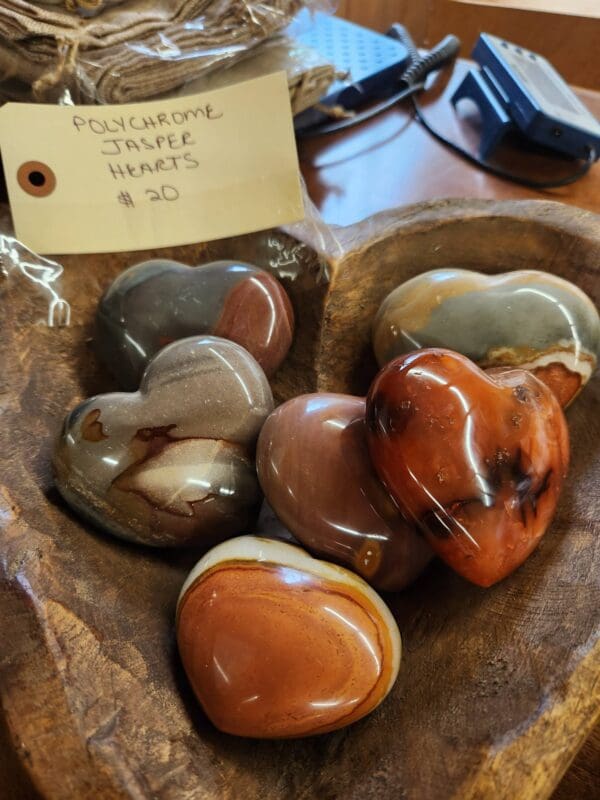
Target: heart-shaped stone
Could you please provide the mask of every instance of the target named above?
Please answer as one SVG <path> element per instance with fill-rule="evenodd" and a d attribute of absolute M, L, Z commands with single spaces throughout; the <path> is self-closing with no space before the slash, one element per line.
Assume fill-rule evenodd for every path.
<path fill-rule="evenodd" d="M 443 347 L 462 353 L 483 368 L 506 366 L 528 369 L 552 388 L 563 407 L 567 406 L 589 379 L 596 365 L 600 344 L 600 320 L 594 304 L 577 286 L 556 276 L 544 272 L 525 270 L 490 276 L 457 268 L 427 272 L 404 283 L 388 295 L 380 307 L 373 326 L 373 347 L 380 367 L 399 355 L 425 347 Z"/>
<path fill-rule="evenodd" d="M 362 579 L 347 570 L 312 558 L 299 548 L 286 543 L 246 535 L 226 542 L 207 553 L 191 572 L 182 589 L 177 610 L 177 639 L 182 662 L 194 691 L 209 718 L 220 730 L 237 735 L 264 738 L 299 737 L 331 731 L 356 721 L 376 708 L 392 687 L 398 673 L 401 650 L 400 636 L 395 622 L 384 602 Z"/>
<path fill-rule="evenodd" d="M 426 349 L 394 359 L 376 376 L 367 399 L 367 422 L 370 453 L 379 475 L 406 514 L 420 526 L 434 550 L 456 571 L 478 585 L 489 586 L 509 574 L 525 560 L 539 542 L 553 515 L 567 468 L 569 453 L 568 431 L 562 410 L 550 388 L 524 370 L 495 370 L 488 375 L 462 355 L 439 349 Z"/>
<path fill-rule="evenodd" d="M 67 502 L 82 514 L 119 537 L 155 546 L 210 545 L 246 530 L 256 517 L 261 498 L 254 462 L 254 450 L 260 428 L 273 407 L 271 391 L 264 373 L 250 354 L 236 343 L 209 336 L 181 340 L 163 349 L 148 365 L 138 392 L 99 395 L 81 403 L 67 417 L 53 457 L 57 487 Z"/>
<path fill-rule="evenodd" d="M 122 272 L 101 297 L 96 316 L 95 344 L 99 355 L 125 389 L 137 388 L 142 374 L 150 359 L 166 344 L 192 335 L 209 334 L 237 342 L 252 354 L 269 377 L 275 372 L 287 354 L 293 338 L 294 316 L 290 301 L 283 287 L 272 275 L 257 267 L 235 261 L 219 261 L 194 268 L 169 260 L 154 260 L 138 264 Z"/>
<path fill-rule="evenodd" d="M 374 472 L 368 453 L 365 424 L 365 399 L 347 395 L 322 393 L 300 396 L 283 404 L 269 416 L 260 434 L 257 450 L 257 471 L 262 488 L 269 503 L 281 521 L 305 547 L 315 554 L 338 562 L 357 572 L 377 589 L 393 591 L 404 588 L 421 572 L 432 556 L 431 550 L 412 525 L 407 523 Z"/>

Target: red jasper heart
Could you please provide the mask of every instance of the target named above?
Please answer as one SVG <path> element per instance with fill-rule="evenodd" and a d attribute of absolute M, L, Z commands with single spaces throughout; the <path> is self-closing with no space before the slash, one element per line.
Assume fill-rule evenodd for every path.
<path fill-rule="evenodd" d="M 377 376 L 367 398 L 368 446 L 376 471 L 403 510 L 417 522 L 435 551 L 457 572 L 478 585 L 489 586 L 507 576 L 529 556 L 545 532 L 554 513 L 569 459 L 568 429 L 561 409 L 551 390 L 531 374 L 521 370 L 497 370 L 485 373 L 465 357 L 443 349 L 428 349 L 402 356 L 389 363 Z"/>

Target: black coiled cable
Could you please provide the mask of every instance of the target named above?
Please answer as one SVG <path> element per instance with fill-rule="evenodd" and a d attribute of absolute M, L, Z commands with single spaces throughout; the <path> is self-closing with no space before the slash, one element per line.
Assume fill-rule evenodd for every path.
<path fill-rule="evenodd" d="M 585 175 L 596 160 L 595 150 L 588 150 L 586 159 L 582 161 L 578 170 L 560 179 L 551 181 L 541 181 L 513 173 L 500 167 L 489 164 L 456 143 L 451 141 L 430 125 L 415 97 L 416 93 L 424 89 L 427 76 L 432 72 L 446 65 L 454 60 L 460 49 L 460 41 L 456 36 L 448 35 L 429 52 L 421 56 L 409 32 L 401 24 L 394 24 L 387 34 L 399 41 L 407 48 L 409 65 L 401 77 L 399 83 L 401 89 L 391 97 L 364 112 L 345 119 L 322 125 L 317 125 L 298 132 L 301 137 L 334 133 L 351 127 L 372 118 L 405 99 L 411 98 L 416 119 L 436 139 L 468 162 L 496 176 L 533 189 L 541 190 L 565 186 L 573 183 Z"/>
<path fill-rule="evenodd" d="M 460 49 L 461 42 L 455 35 L 448 35 L 430 51 L 421 57 L 407 31 L 402 26 L 398 26 L 406 38 L 400 39 L 406 46 L 412 61 L 401 77 L 400 86 L 406 88 L 423 83 L 428 75 L 433 71 L 441 68 L 455 59 Z"/>
<path fill-rule="evenodd" d="M 425 56 L 421 57 L 408 32 L 403 26 L 397 24 L 393 26 L 391 35 L 403 43 L 408 51 L 409 57 L 409 66 L 401 77 L 399 82 L 400 90 L 382 102 L 359 114 L 329 123 L 315 125 L 297 132 L 298 137 L 305 137 L 335 133 L 354 126 L 376 116 L 424 88 L 424 81 L 431 72 L 440 68 L 455 58 L 460 48 L 460 42 L 456 37 L 451 35 L 446 37 L 429 52 Z"/>

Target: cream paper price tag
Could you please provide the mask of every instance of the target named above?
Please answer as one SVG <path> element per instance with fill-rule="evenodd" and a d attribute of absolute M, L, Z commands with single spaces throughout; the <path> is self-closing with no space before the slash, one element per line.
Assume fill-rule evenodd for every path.
<path fill-rule="evenodd" d="M 89 106 L 67 107 L 9 103 L 0 110 L 0 146 L 16 235 L 27 246 L 40 253 L 64 254 L 139 250 L 201 242 L 287 224 L 303 218 L 304 214 L 286 73 L 279 73 L 194 96 L 119 106 Z"/>

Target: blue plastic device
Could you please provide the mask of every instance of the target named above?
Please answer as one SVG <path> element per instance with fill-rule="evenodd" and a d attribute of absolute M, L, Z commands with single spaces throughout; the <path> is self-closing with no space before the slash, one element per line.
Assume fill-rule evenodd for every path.
<path fill-rule="evenodd" d="M 469 98 L 479 106 L 483 124 L 483 133 L 480 145 L 480 156 L 485 159 L 490 155 L 507 131 L 518 129 L 528 139 L 535 143 L 577 158 L 588 159 L 592 153 L 596 161 L 600 155 L 600 126 L 598 122 L 547 60 L 540 55 L 483 32 L 475 45 L 472 56 L 481 68 L 470 70 L 452 97 L 454 107 L 462 98 Z"/>
<path fill-rule="evenodd" d="M 320 101 L 321 105 L 332 106 L 338 105 L 350 110 L 390 94 L 398 88 L 398 80 L 408 63 L 408 50 L 402 43 L 390 37 L 370 30 L 337 17 L 316 11 L 311 20 L 308 16 L 301 20 L 299 33 L 294 33 L 296 39 L 319 53 L 341 73 L 346 73 L 348 77 L 332 84 L 327 93 Z M 315 109 L 308 109 L 295 117 L 296 130 L 313 126 L 330 118 Z"/>

